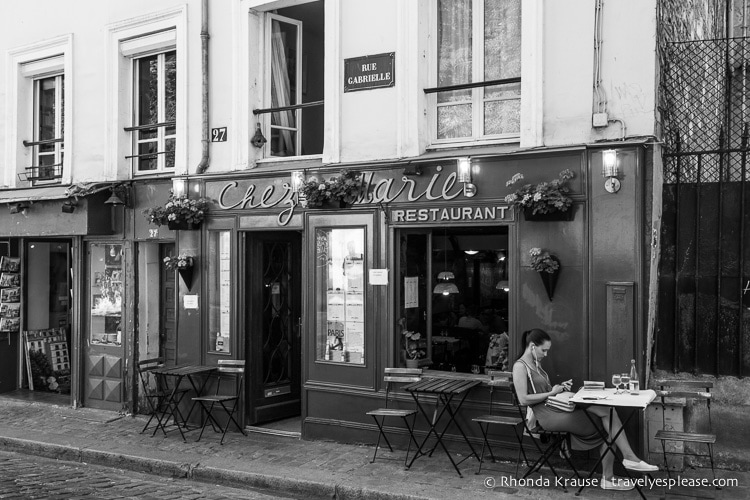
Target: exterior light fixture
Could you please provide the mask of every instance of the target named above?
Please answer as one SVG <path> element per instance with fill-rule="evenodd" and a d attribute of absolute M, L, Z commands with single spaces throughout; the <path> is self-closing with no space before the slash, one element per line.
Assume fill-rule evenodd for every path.
<path fill-rule="evenodd" d="M 251 140 L 252 145 L 257 148 L 261 148 L 268 141 L 263 135 L 261 129 L 261 124 L 257 122 L 256 126 L 256 130 L 254 135 Z"/>
<path fill-rule="evenodd" d="M 305 180 L 304 173 L 303 171 L 291 171 L 291 180 L 290 185 L 293 193 L 299 193 L 300 190 Z"/>
<path fill-rule="evenodd" d="M 26 202 L 17 202 L 19 203 L 12 204 L 9 206 L 9 210 L 11 214 L 14 214 L 21 213 L 24 215 L 28 214 L 27 213 L 27 209 L 29 208 L 30 204 Z"/>
<path fill-rule="evenodd" d="M 509 292 L 509 281 L 507 280 L 500 280 L 496 285 L 495 289 L 501 290 L 505 292 Z"/>
<path fill-rule="evenodd" d="M 78 205 L 78 203 L 76 199 L 69 199 L 65 201 L 64 201 L 61 207 L 61 211 L 64 213 L 73 213 Z"/>
<path fill-rule="evenodd" d="M 479 252 L 476 250 L 465 250 L 464 253 L 468 255 L 472 255 L 472 256 L 477 254 Z"/>
<path fill-rule="evenodd" d="M 114 188 L 112 188 L 112 191 L 110 197 L 103 203 L 110 205 L 123 205 L 125 204 L 121 198 L 115 193 Z"/>
<path fill-rule="evenodd" d="M 471 172 L 471 162 L 469 157 L 462 157 L 457 159 L 457 170 L 458 182 L 465 184 L 472 183 Z"/>
<path fill-rule="evenodd" d="M 612 193 L 618 192 L 621 186 L 619 179 L 620 174 L 617 161 L 617 151 L 613 149 L 602 150 L 602 174 L 605 179 L 605 188 L 607 192 Z"/>
<path fill-rule="evenodd" d="M 173 177 L 172 180 L 172 192 L 175 197 L 183 196 L 188 194 L 188 182 L 187 178 L 181 177 Z"/>

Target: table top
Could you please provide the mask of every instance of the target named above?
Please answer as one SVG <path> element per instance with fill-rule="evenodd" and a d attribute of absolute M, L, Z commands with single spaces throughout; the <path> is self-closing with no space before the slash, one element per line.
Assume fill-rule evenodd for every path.
<path fill-rule="evenodd" d="M 651 390 L 640 390 L 638 395 L 634 395 L 627 393 L 615 394 L 615 388 L 609 388 L 593 390 L 588 390 L 582 388 L 569 400 L 578 404 L 623 407 L 631 407 L 646 408 L 656 397 L 655 391 Z"/>
<path fill-rule="evenodd" d="M 403 389 L 412 392 L 420 392 L 440 394 L 458 394 L 470 389 L 481 383 L 481 380 L 473 379 L 460 379 L 433 377 L 423 377 L 420 381 L 404 386 Z"/>
<path fill-rule="evenodd" d="M 181 364 L 183 365 L 169 366 L 165 366 L 152 370 L 156 373 L 165 375 L 182 376 L 191 375 L 210 372 L 216 370 L 216 366 L 210 366 L 190 364 Z"/>

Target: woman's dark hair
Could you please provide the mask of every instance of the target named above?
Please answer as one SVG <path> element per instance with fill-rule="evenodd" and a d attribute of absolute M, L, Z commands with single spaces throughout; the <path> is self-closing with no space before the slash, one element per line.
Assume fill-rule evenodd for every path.
<path fill-rule="evenodd" d="M 534 343 L 536 345 L 540 345 L 547 341 L 551 341 L 550 335 L 545 331 L 541 329 L 536 328 L 523 332 L 521 339 L 521 349 L 518 356 L 519 360 L 522 357 L 526 349 L 530 343 Z"/>

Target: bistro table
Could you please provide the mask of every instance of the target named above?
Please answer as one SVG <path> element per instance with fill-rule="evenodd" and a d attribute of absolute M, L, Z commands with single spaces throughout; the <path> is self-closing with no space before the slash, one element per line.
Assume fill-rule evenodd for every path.
<path fill-rule="evenodd" d="M 184 430 L 188 430 L 188 422 L 196 402 L 194 401 L 185 417 L 179 410 L 179 405 L 185 393 L 184 391 L 180 391 L 179 388 L 184 378 L 187 378 L 197 396 L 201 395 L 209 377 L 204 376 L 214 371 L 217 367 L 191 364 L 184 364 L 174 366 L 167 366 L 156 368 L 153 372 L 157 377 L 161 377 L 165 382 L 167 377 L 173 378 L 172 384 L 169 384 L 172 388 L 162 409 L 162 418 L 158 420 L 157 427 L 154 431 L 154 436 L 160 427 L 166 435 L 166 426 L 171 418 L 184 440 L 185 440 Z M 202 378 L 202 382 L 198 383 L 198 378 Z"/>
<path fill-rule="evenodd" d="M 596 469 L 601 463 L 606 453 L 610 452 L 616 457 L 614 446 L 616 439 L 625 428 L 632 417 L 637 412 L 629 412 L 621 427 L 610 440 L 612 420 L 612 415 L 616 408 L 629 408 L 644 411 L 649 404 L 656 398 L 656 393 L 652 390 L 640 390 L 639 394 L 635 395 L 625 392 L 617 394 L 614 388 L 610 389 L 604 389 L 590 390 L 582 388 L 570 399 L 577 407 L 581 407 L 586 415 L 599 431 L 606 445 L 606 449 L 601 455 L 589 474 L 588 479 L 592 477 Z M 595 420 L 587 409 L 592 406 L 604 406 L 609 408 L 610 416 L 610 433 L 606 432 L 597 425 Z M 637 481 L 634 481 L 635 487 L 642 498 L 646 499 Z M 588 481 L 584 481 L 576 493 L 576 496 L 580 495 Z M 625 469 L 627 476 L 632 479 L 629 470 Z"/>
<path fill-rule="evenodd" d="M 406 468 L 409 469 L 418 457 L 427 454 L 431 456 L 435 448 L 440 445 L 460 477 L 463 477 L 458 467 L 463 461 L 473 456 L 479 458 L 470 441 L 456 420 L 456 416 L 471 389 L 482 382 L 478 379 L 449 378 L 430 375 L 423 377 L 420 381 L 404 386 L 404 390 L 409 391 L 414 399 L 420 412 L 425 418 L 430 426 L 429 430 L 412 459 Z M 455 425 L 471 450 L 471 454 L 457 463 L 455 462 L 443 441 L 443 437 L 452 422 Z M 437 396 L 436 407 L 432 419 L 427 413 L 419 398 L 419 394 Z M 433 432 L 437 440 L 435 446 L 428 452 L 422 450 Z M 437 430 L 442 418 L 447 413 L 448 419 L 441 431 Z M 460 397 L 453 407 L 453 401 L 456 396 Z"/>

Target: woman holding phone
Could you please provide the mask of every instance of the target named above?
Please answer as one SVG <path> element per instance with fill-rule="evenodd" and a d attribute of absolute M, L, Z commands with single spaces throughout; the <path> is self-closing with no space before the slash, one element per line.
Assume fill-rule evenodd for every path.
<path fill-rule="evenodd" d="M 551 338 L 548 333 L 540 329 L 533 329 L 522 333 L 522 351 L 513 367 L 513 381 L 519 401 L 522 405 L 531 407 L 541 427 L 548 431 L 570 432 L 572 449 L 587 450 L 599 446 L 602 454 L 607 449 L 599 431 L 581 409 L 577 409 L 572 412 L 561 411 L 544 404 L 547 398 L 571 389 L 572 379 L 552 386 L 548 376 L 539 363 L 548 355 L 552 345 Z M 616 447 L 623 455 L 623 465 L 626 469 L 642 472 L 658 471 L 658 467 L 645 462 L 636 456 L 623 432 L 615 439 Z M 623 478 L 615 478 L 613 474 L 614 455 L 607 452 L 602 461 L 602 478 L 601 485 L 602 489 L 627 490 L 634 488 L 633 482 Z M 623 425 L 616 412 L 612 412 L 612 422 L 610 427 L 610 413 L 608 408 L 593 406 L 588 411 L 600 418 L 599 426 L 605 430 L 611 429 L 610 439 Z"/>

